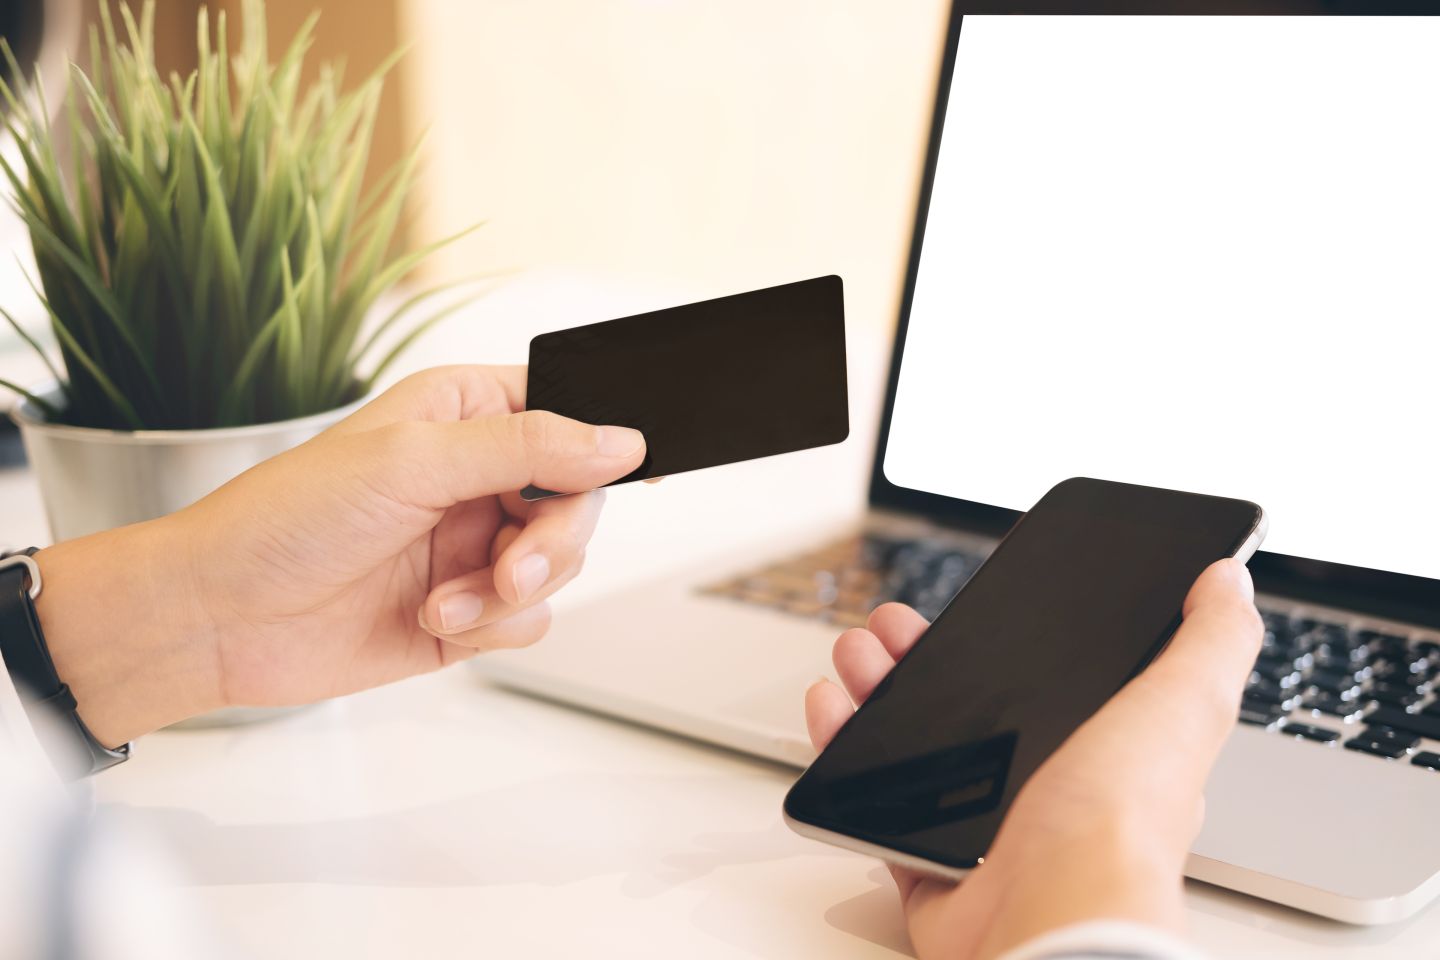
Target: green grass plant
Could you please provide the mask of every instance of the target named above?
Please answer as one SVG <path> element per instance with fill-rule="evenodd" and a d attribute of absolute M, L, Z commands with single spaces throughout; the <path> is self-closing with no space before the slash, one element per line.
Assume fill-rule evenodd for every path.
<path fill-rule="evenodd" d="M 58 402 L 32 396 L 50 419 L 75 425 L 121 429 L 194 429 L 271 422 L 327 411 L 359 398 L 414 339 L 465 300 L 415 319 L 449 284 L 411 296 L 385 317 L 367 322 L 381 296 L 429 254 L 469 230 L 409 252 L 394 251 L 403 208 L 418 176 L 418 143 L 367 189 L 362 189 L 384 78 L 395 57 L 347 91 L 340 66 L 324 64 L 313 84 L 302 84 L 302 70 L 317 18 L 311 16 L 274 63 L 268 54 L 263 0 L 245 0 L 240 47 L 231 53 L 223 11 L 212 24 L 203 7 L 197 22 L 198 68 L 188 76 L 161 77 L 154 60 L 154 0 L 146 0 L 139 13 L 100 0 L 101 22 L 89 32 L 89 67 L 72 63 L 59 112 L 52 125 L 41 80 L 26 81 L 8 46 L 2 49 L 9 72 L 0 72 L 0 123 L 16 143 L 18 160 L 0 154 L 0 169 L 31 237 L 38 277 L 32 284 L 47 312 L 64 368 L 51 368 L 62 387 Z M 0 304 L 0 314 L 35 348 L 46 354 Z M 25 384 L 0 383 L 27 396 Z"/>

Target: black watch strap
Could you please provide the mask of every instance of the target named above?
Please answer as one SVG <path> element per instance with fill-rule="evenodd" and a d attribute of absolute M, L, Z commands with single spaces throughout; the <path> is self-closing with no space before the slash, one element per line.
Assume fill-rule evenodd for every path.
<path fill-rule="evenodd" d="M 0 653 L 41 744 L 61 774 L 70 780 L 88 776 L 129 759 L 129 744 L 111 750 L 97 741 L 78 716 L 76 701 L 57 674 L 44 638 L 34 602 L 42 587 L 37 566 L 31 558 L 37 552 L 36 548 L 0 555 Z"/>

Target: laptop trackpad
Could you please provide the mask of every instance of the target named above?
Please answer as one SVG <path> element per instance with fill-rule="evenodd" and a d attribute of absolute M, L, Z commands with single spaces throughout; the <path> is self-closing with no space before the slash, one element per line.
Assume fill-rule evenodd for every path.
<path fill-rule="evenodd" d="M 1206 787 L 1206 822 L 1192 850 L 1198 856 L 1351 899 L 1367 901 L 1407 895 L 1440 872 L 1440 831 L 1434 828 L 1435 811 L 1440 809 L 1440 776 L 1408 764 L 1296 739 L 1243 725 L 1234 731 Z M 1194 865 L 1192 876 L 1264 895 L 1246 883 L 1231 883 L 1203 865 Z"/>

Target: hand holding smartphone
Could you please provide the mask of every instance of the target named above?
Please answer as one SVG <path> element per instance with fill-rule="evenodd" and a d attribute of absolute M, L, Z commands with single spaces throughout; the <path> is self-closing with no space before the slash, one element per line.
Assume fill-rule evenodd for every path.
<path fill-rule="evenodd" d="M 1179 623 L 1181 604 L 1193 580 L 1212 562 L 1227 556 L 1249 559 L 1264 536 L 1264 515 L 1258 506 L 1241 501 L 1093 480 L 1069 480 L 1054 488 L 1019 522 L 994 553 L 838 734 L 786 797 L 785 815 L 796 831 L 928 872 L 959 876 L 982 861 L 1018 789 L 1066 738 L 1160 652 Z"/>

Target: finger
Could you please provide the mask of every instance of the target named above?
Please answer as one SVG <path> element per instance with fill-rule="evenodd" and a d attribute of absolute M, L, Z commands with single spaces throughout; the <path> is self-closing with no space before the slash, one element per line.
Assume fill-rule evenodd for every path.
<path fill-rule="evenodd" d="M 1015 884 L 1003 885 L 997 883 L 994 874 L 985 877 L 983 865 L 979 872 L 962 880 L 964 893 L 957 895 L 955 882 L 892 868 L 900 894 L 911 942 L 916 955 L 921 957 L 942 956 L 968 957 L 994 955 L 982 948 L 1004 896 Z"/>
<path fill-rule="evenodd" d="M 437 642 L 445 645 L 479 652 L 526 647 L 536 642 L 548 631 L 551 620 L 551 614 L 548 604 L 541 602 L 525 608 L 504 619 L 458 634 L 440 638 Z M 442 650 L 442 659 L 448 662 L 454 656 Z"/>
<path fill-rule="evenodd" d="M 907 605 L 892 602 L 883 604 L 872 611 L 868 619 L 868 629 L 876 635 L 894 660 L 898 660 L 905 655 L 930 624 L 926 619 Z"/>
<path fill-rule="evenodd" d="M 507 601 L 514 604 L 523 603 L 543 588 L 556 574 L 575 567 L 595 528 L 605 497 L 604 491 L 595 490 L 587 493 L 550 499 L 532 505 L 527 521 L 512 543 L 496 554 L 495 573 L 495 590 Z"/>
<path fill-rule="evenodd" d="M 666 476 L 660 476 L 654 477 L 647 478 L 641 482 L 648 484 L 657 484 L 664 480 Z"/>
<path fill-rule="evenodd" d="M 499 498 L 502 507 L 507 516 L 522 520 L 527 518 L 533 506 L 546 501 L 544 500 L 528 501 L 523 498 L 520 490 L 502 492 Z"/>
<path fill-rule="evenodd" d="M 854 628 L 844 632 L 836 641 L 832 653 L 833 663 L 845 689 L 857 706 L 865 701 L 884 677 L 894 668 L 895 660 L 874 633 L 866 629 Z"/>
<path fill-rule="evenodd" d="M 511 618 L 521 611 L 546 600 L 579 574 L 581 564 L 577 562 L 562 570 L 524 603 L 514 603 L 502 597 L 496 589 L 494 567 L 488 567 L 459 576 L 434 588 L 422 604 L 418 616 L 420 627 L 440 639 L 453 640 L 468 634 L 476 629 Z"/>
<path fill-rule="evenodd" d="M 1195 702 L 1206 702 L 1221 713 L 1226 734 L 1258 652 L 1264 627 L 1254 603 L 1254 588 L 1249 572 L 1241 562 L 1227 558 L 1208 567 L 1195 582 L 1184 604 L 1184 621 L 1166 649 L 1144 675 L 1148 681 Z"/>
<path fill-rule="evenodd" d="M 938 892 L 953 891 L 954 884 L 945 883 L 907 868 L 892 864 L 886 864 L 901 899 L 902 911 L 908 916 L 917 903 L 914 899 L 920 884 L 933 884 Z"/>
<path fill-rule="evenodd" d="M 497 557 L 510 547 L 518 536 L 522 528 L 519 524 L 506 524 L 500 528 L 494 539 L 491 552 L 493 557 Z"/>
<path fill-rule="evenodd" d="M 1190 590 L 1184 605 L 1184 623 L 1165 654 L 1192 666 L 1192 657 L 1219 663 L 1228 675 L 1244 680 L 1258 653 L 1264 627 L 1255 605 L 1253 580 L 1245 564 L 1232 558 L 1216 562 L 1204 571 Z"/>
<path fill-rule="evenodd" d="M 522 366 L 451 365 L 427 369 L 404 378 L 331 429 L 335 433 L 350 433 L 364 431 L 395 422 L 417 420 L 444 422 L 507 414 L 524 409 L 526 368 Z"/>
<path fill-rule="evenodd" d="M 443 509 L 459 502 L 521 489 L 530 484 L 561 492 L 580 492 L 597 488 L 634 470 L 644 458 L 645 442 L 640 432 L 628 427 L 588 425 L 541 410 L 453 422 L 402 421 L 361 434 L 355 439 L 368 445 L 368 457 L 355 458 L 367 471 L 367 484 L 384 484 L 392 498 L 434 509 Z"/>
<path fill-rule="evenodd" d="M 1238 600 L 1242 603 L 1253 603 L 1254 597 L 1253 581 L 1247 567 L 1236 558 L 1225 558 L 1215 562 L 1204 570 L 1192 586 L 1183 604 L 1183 616 L 1188 619 L 1197 608 L 1219 602 Z"/>
<path fill-rule="evenodd" d="M 1132 780 L 1158 786 L 1174 797 L 1198 794 L 1234 725 L 1244 685 L 1263 634 L 1248 573 L 1237 561 L 1223 561 L 1207 569 L 1196 582 L 1185 605 L 1185 620 L 1168 647 L 1155 662 L 1121 690 L 1082 730 L 1095 745 L 1108 751 L 1116 783 Z"/>
<path fill-rule="evenodd" d="M 854 712 L 849 697 L 838 687 L 828 680 L 819 680 L 807 690 L 805 698 L 805 712 L 807 728 L 812 744 L 817 751 L 822 751 L 834 736 Z"/>
<path fill-rule="evenodd" d="M 482 498 L 457 504 L 446 511 L 435 528 L 431 540 L 430 583 L 432 587 L 475 570 L 491 566 L 496 553 L 491 548 L 504 519 L 494 498 Z"/>

